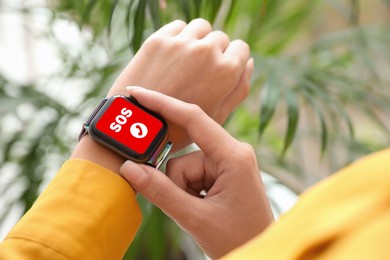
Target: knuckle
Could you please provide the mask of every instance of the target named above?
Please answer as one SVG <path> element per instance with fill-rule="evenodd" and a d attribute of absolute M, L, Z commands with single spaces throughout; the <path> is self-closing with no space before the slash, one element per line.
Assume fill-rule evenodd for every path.
<path fill-rule="evenodd" d="M 181 26 L 179 27 L 183 26 L 186 26 L 187 25 L 186 22 L 182 21 L 184 20 L 177 19 L 171 22 L 171 24 L 173 24 L 177 26 Z"/>
<path fill-rule="evenodd" d="M 212 27 L 209 21 L 206 20 L 202 18 L 197 18 L 192 21 L 192 22 L 197 23 L 203 26 L 209 27 L 210 28 Z"/>
<path fill-rule="evenodd" d="M 230 39 L 228 35 L 224 32 L 220 30 L 216 30 L 212 32 L 219 38 L 221 38 L 225 40 L 230 41 Z"/>
<path fill-rule="evenodd" d="M 240 39 L 237 39 L 233 41 L 230 43 L 238 45 L 239 48 L 246 53 L 249 53 L 250 51 L 250 46 L 244 41 Z"/>
<path fill-rule="evenodd" d="M 252 162 L 256 161 L 255 151 L 253 147 L 250 144 L 241 142 L 240 144 L 238 156 L 238 160 L 244 162 Z"/>
<path fill-rule="evenodd" d="M 243 48 L 244 50 L 245 48 L 246 54 L 247 52 L 249 56 L 250 51 L 250 47 L 248 43 L 244 41 L 240 40 L 241 44 L 242 42 Z"/>
<path fill-rule="evenodd" d="M 188 107 L 188 112 L 192 114 L 190 115 L 200 115 L 198 114 L 203 113 L 203 111 L 199 105 L 195 104 L 189 104 Z"/>
<path fill-rule="evenodd" d="M 158 49 L 159 48 L 160 48 L 164 41 L 164 37 L 160 36 L 152 35 L 148 38 L 147 38 L 143 44 L 143 47 L 149 51 Z"/>
<path fill-rule="evenodd" d="M 215 32 L 216 32 L 221 35 L 221 36 L 226 38 L 230 40 L 229 36 L 228 35 L 228 34 L 221 30 L 215 30 Z"/>

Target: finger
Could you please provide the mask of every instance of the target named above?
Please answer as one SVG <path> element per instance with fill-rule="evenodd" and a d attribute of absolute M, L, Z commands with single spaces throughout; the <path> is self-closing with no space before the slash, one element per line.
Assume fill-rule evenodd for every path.
<path fill-rule="evenodd" d="M 184 21 L 180 20 L 175 20 L 163 26 L 158 30 L 154 33 L 152 35 L 153 37 L 168 36 L 175 36 L 181 32 L 186 26 L 187 25 Z"/>
<path fill-rule="evenodd" d="M 237 85 L 221 104 L 221 109 L 219 109 L 215 118 L 218 123 L 223 123 L 232 111 L 248 96 L 250 89 L 250 83 L 254 68 L 254 62 L 253 58 L 250 58 L 247 63 L 245 70 L 242 75 Z"/>
<path fill-rule="evenodd" d="M 200 39 L 207 35 L 212 29 L 211 24 L 206 20 L 199 18 L 191 21 L 181 32 L 178 36 Z"/>
<path fill-rule="evenodd" d="M 236 72 L 240 74 L 237 75 L 241 75 L 250 57 L 250 49 L 247 43 L 241 40 L 232 40 L 225 50 L 224 55 L 230 64 L 232 64 L 237 68 Z"/>
<path fill-rule="evenodd" d="M 201 205 L 199 203 L 196 198 L 188 194 L 175 185 L 170 179 L 161 172 L 149 166 L 137 164 L 131 161 L 126 161 L 120 169 L 120 174 L 129 182 L 131 186 L 151 202 L 162 210 L 168 215 L 174 219 L 182 223 L 187 219 L 194 215 L 194 211 L 200 210 Z M 187 207 L 190 203 L 191 207 Z"/>
<path fill-rule="evenodd" d="M 202 40 L 203 41 L 209 42 L 217 46 L 221 49 L 222 52 L 224 52 L 230 42 L 230 40 L 227 34 L 221 31 L 217 30 L 218 31 L 213 31 L 207 34 Z"/>
<path fill-rule="evenodd" d="M 206 114 L 199 106 L 183 102 L 183 101 L 173 98 L 157 92 L 138 87 L 127 87 L 128 92 L 132 95 L 144 106 L 159 114 L 167 120 L 184 128 L 188 133 L 191 138 L 206 154 L 211 155 L 217 152 L 233 149 L 232 145 L 238 142 L 232 137 L 217 123 Z"/>
<path fill-rule="evenodd" d="M 166 174 L 178 187 L 187 192 L 195 196 L 199 196 L 200 191 L 204 190 L 208 191 L 212 186 L 216 178 L 216 176 L 207 175 L 204 166 L 204 153 L 201 151 L 197 151 L 182 156 L 170 159 L 167 163 L 166 170 Z"/>

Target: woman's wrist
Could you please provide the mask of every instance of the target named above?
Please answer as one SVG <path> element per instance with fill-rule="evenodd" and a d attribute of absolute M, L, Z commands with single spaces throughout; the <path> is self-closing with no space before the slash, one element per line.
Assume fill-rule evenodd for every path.
<path fill-rule="evenodd" d="M 125 161 L 125 159 L 119 155 L 115 153 L 93 140 L 89 135 L 85 135 L 79 142 L 74 150 L 73 154 L 72 154 L 71 158 L 75 158 L 87 160 L 93 162 L 114 172 L 118 173 L 121 166 Z"/>

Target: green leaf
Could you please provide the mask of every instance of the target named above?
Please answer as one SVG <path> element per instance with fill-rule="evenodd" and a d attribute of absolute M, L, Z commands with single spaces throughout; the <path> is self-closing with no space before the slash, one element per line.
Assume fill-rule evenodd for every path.
<path fill-rule="evenodd" d="M 98 0 L 89 0 L 83 12 L 81 23 L 81 28 L 84 24 L 88 24 L 89 20 L 90 22 L 90 17 L 92 12 L 94 8 L 98 2 Z M 81 0 L 80 2 L 82 2 Z"/>
<path fill-rule="evenodd" d="M 321 132 L 321 150 L 322 156 L 326 150 L 328 142 L 328 133 L 327 126 L 325 118 L 324 113 L 318 102 L 315 102 L 315 97 L 311 96 L 309 92 L 303 91 L 302 93 L 308 103 L 309 103 L 316 113 L 318 117 L 320 122 Z"/>
<path fill-rule="evenodd" d="M 107 28 L 107 32 L 109 38 L 111 33 L 111 28 L 114 12 L 116 8 L 119 1 L 120 0 L 113 0 L 111 7 L 110 15 L 109 18 Z"/>
<path fill-rule="evenodd" d="M 133 28 L 134 30 L 132 40 L 132 47 L 134 52 L 137 52 L 141 46 L 141 45 L 143 41 L 143 35 L 145 24 L 145 13 L 147 0 L 140 0 L 137 7 L 134 18 Z"/>
<path fill-rule="evenodd" d="M 12 161 L 16 158 L 13 158 L 12 153 L 12 149 L 16 143 L 20 140 L 24 133 L 22 132 L 15 132 L 11 139 L 6 142 L 3 148 L 4 156 L 4 161 Z"/>
<path fill-rule="evenodd" d="M 189 0 L 181 0 L 180 2 L 182 10 L 185 16 L 186 22 L 188 22 L 192 19 L 191 14 L 189 3 Z"/>
<path fill-rule="evenodd" d="M 299 104 L 296 96 L 291 89 L 286 88 L 285 93 L 285 98 L 287 106 L 288 122 L 287 130 L 286 131 L 284 141 L 284 145 L 282 153 L 282 157 L 284 155 L 292 143 L 293 139 L 294 139 L 297 128 L 299 117 Z"/>
<path fill-rule="evenodd" d="M 201 16 L 202 4 L 203 0 L 192 0 L 192 1 L 194 8 L 194 12 L 195 12 L 193 17 L 191 18 L 199 18 Z"/>
<path fill-rule="evenodd" d="M 148 0 L 148 8 L 150 12 L 152 21 L 153 22 L 154 30 L 158 30 L 162 25 L 162 20 L 159 7 L 159 0 Z"/>
<path fill-rule="evenodd" d="M 10 209 L 11 209 L 19 202 L 15 200 L 12 201 L 8 201 L 6 202 L 2 205 L 5 210 L 0 213 L 0 223 L 4 223 L 6 218 L 9 217 Z M 5 195 L 5 191 L 1 191 L 2 196 L 4 193 Z M 13 187 L 11 184 L 10 187 Z M 20 215 L 17 217 L 21 217 Z M 15 216 L 12 217 L 15 218 Z"/>
<path fill-rule="evenodd" d="M 224 26 L 228 26 L 226 25 L 228 24 L 230 20 L 231 21 L 235 19 L 234 14 L 234 12 L 236 8 L 237 0 L 231 0 L 231 4 L 230 4 L 229 8 L 225 21 Z"/>
<path fill-rule="evenodd" d="M 127 6 L 125 19 L 126 21 L 126 31 L 127 29 L 129 39 L 133 38 L 132 37 L 133 30 L 132 23 L 133 20 L 131 19 L 133 15 L 132 12 L 133 6 L 135 2 L 135 0 L 130 0 Z"/>
<path fill-rule="evenodd" d="M 352 122 L 350 117 L 343 107 L 341 101 L 335 99 L 327 94 L 327 92 L 320 89 L 316 91 L 319 97 L 323 99 L 325 103 L 329 106 L 333 106 L 339 117 L 341 117 L 344 121 L 347 126 L 350 136 L 353 140 L 354 136 L 354 130 Z M 329 73 L 325 74 L 325 73 L 321 71 L 316 71 L 315 76 L 319 78 L 318 79 L 322 80 L 322 84 L 325 85 L 331 83 L 341 87 L 348 87 L 350 90 L 349 86 L 346 86 L 341 78 L 338 78 L 338 80 L 335 80 L 336 76 Z M 307 82 L 309 85 L 313 83 Z M 334 76 L 335 77 L 330 77 L 330 75 Z M 311 85 L 315 87 L 315 84 Z"/>
<path fill-rule="evenodd" d="M 385 133 L 387 133 L 387 136 L 390 136 L 390 131 L 388 127 L 385 122 L 383 122 L 379 116 L 374 112 L 375 110 L 375 108 L 368 106 L 363 106 L 364 111 L 371 120 L 373 122 Z M 380 111 L 383 109 L 379 108 L 375 111 Z"/>
<path fill-rule="evenodd" d="M 209 18 L 210 23 L 213 24 L 218 13 L 221 7 L 222 1 L 220 0 L 212 0 L 211 3 L 210 13 Z"/>
<path fill-rule="evenodd" d="M 259 136 L 261 137 L 263 134 L 270 121 L 274 114 L 276 106 L 277 105 L 280 94 L 280 85 L 276 76 L 277 75 L 271 74 L 267 82 L 264 86 L 262 90 L 261 100 L 260 115 Z"/>

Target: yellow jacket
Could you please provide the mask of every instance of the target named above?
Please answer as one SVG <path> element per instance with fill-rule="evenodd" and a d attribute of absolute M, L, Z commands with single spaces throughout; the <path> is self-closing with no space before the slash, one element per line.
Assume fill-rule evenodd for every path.
<path fill-rule="evenodd" d="M 291 210 L 260 235 L 224 257 L 223 260 L 262 259 L 270 260 L 287 259 L 354 259 L 390 259 L 390 150 L 386 150 L 356 162 L 305 193 Z M 0 245 L 0 259 L 121 259 L 132 240 L 141 222 L 141 213 L 136 201 L 134 193 L 123 179 L 111 171 L 90 162 L 76 159 L 67 161 L 45 191 L 30 210 L 11 231 Z"/>

